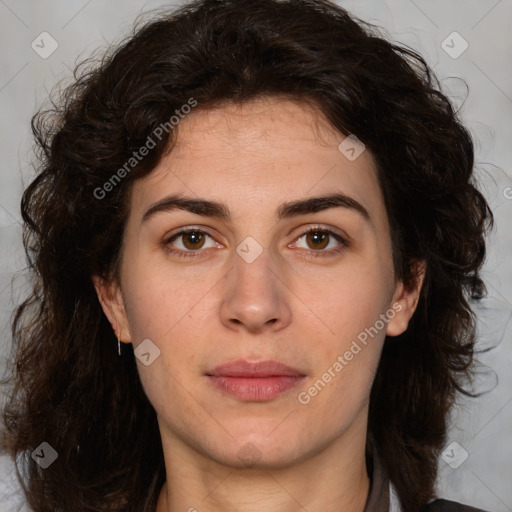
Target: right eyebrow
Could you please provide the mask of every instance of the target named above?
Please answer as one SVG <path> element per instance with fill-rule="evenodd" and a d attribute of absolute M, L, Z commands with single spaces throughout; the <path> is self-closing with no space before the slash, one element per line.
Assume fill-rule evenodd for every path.
<path fill-rule="evenodd" d="M 177 209 L 188 211 L 199 215 L 216 218 L 227 221 L 231 221 L 231 216 L 229 210 L 224 204 L 213 201 L 202 199 L 197 199 L 185 197 L 178 195 L 169 195 L 153 204 L 142 216 L 142 222 L 145 222 L 159 212 L 170 212 Z"/>

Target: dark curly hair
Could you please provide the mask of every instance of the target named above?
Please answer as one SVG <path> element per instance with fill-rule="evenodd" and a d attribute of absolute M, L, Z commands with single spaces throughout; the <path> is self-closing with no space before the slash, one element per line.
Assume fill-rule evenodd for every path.
<path fill-rule="evenodd" d="M 97 192 L 145 143 L 153 131 L 193 97 L 199 110 L 230 102 L 242 103 L 263 96 L 280 96 L 313 104 L 340 133 L 356 135 L 373 155 L 390 223 L 395 273 L 410 288 L 416 280 L 413 262 L 426 261 L 426 271 L 418 307 L 405 333 L 385 343 L 370 399 L 369 432 L 406 512 L 416 512 L 433 497 L 438 455 L 444 444 L 448 412 L 470 376 L 474 355 L 475 323 L 470 301 L 486 291 L 479 274 L 485 255 L 484 235 L 494 219 L 485 199 L 473 184 L 473 142 L 422 57 L 412 50 L 390 42 L 374 27 L 351 17 L 344 9 L 326 0 L 197 0 L 172 13 L 156 15 L 103 57 L 99 64 L 88 61 L 77 67 L 75 79 L 53 106 L 35 115 L 31 124 L 38 144 L 38 174 L 23 193 L 24 242 L 33 284 L 30 296 L 16 309 L 12 327 L 14 354 L 10 399 L 4 410 L 5 446 L 21 467 L 20 475 L 30 505 L 36 512 L 79 511 L 154 511 L 160 488 L 165 480 L 165 467 L 156 414 L 143 391 L 130 345 L 119 359 L 114 334 L 101 308 L 91 277 L 117 278 L 132 183 L 153 170 L 162 156 L 173 149 L 174 131 L 165 132 L 153 149 L 100 200 Z M 44 439 L 59 452 L 59 461 L 43 472 L 29 455 Z"/>

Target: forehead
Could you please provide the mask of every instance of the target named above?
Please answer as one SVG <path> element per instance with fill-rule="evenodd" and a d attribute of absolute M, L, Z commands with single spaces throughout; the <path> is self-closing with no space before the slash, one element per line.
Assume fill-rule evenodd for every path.
<path fill-rule="evenodd" d="M 202 110 L 199 106 L 181 120 L 176 128 L 176 142 L 171 151 L 163 157 L 152 173 L 134 184 L 132 208 L 139 209 L 169 193 L 206 197 L 222 202 L 228 202 L 246 212 L 258 204 L 280 204 L 286 199 L 296 199 L 307 196 L 341 192 L 366 205 L 378 217 L 384 208 L 373 158 L 368 151 L 364 151 L 354 160 L 349 159 L 339 148 L 340 143 L 348 137 L 332 127 L 313 104 L 268 96 L 242 104 L 227 103 L 219 107 Z"/>

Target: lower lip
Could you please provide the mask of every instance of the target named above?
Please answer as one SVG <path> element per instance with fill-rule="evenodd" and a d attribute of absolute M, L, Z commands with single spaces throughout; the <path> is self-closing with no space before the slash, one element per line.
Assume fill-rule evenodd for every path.
<path fill-rule="evenodd" d="M 252 401 L 267 401 L 282 393 L 295 387 L 299 382 L 303 380 L 304 376 L 283 376 L 261 377 L 239 377 L 217 376 L 208 376 L 209 380 L 214 386 L 230 395 L 243 400 Z"/>

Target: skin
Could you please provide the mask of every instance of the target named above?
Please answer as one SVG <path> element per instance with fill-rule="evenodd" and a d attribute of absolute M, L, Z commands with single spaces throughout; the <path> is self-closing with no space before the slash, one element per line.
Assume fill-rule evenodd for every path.
<path fill-rule="evenodd" d="M 207 110 L 195 109 L 179 123 L 176 146 L 149 175 L 133 184 L 130 212 L 125 231 L 119 282 L 93 278 L 104 312 L 123 341 L 137 346 L 147 338 L 160 349 L 160 356 L 147 367 L 137 360 L 142 385 L 157 413 L 163 445 L 167 476 L 157 507 L 157 512 L 201 511 L 290 512 L 298 510 L 362 512 L 369 493 L 369 481 L 364 458 L 369 396 L 385 335 L 396 336 L 405 330 L 417 304 L 422 276 L 414 289 L 406 289 L 394 275 L 389 225 L 372 155 L 367 150 L 352 162 L 337 149 L 345 136 L 330 126 L 314 107 L 275 97 Z M 251 361 L 274 359 L 300 370 L 307 377 L 296 387 L 264 402 L 245 401 L 226 395 L 212 386 L 204 373 L 221 363 L 242 358 Z M 358 335 L 394 306 L 401 309 L 307 405 L 297 401 L 298 393 L 311 387 L 349 348 Z M 335 207 L 277 221 L 276 212 L 282 203 L 334 193 L 339 191 L 360 203 L 369 213 L 368 219 L 351 208 Z M 171 193 L 224 203 L 232 218 L 228 221 L 177 209 L 158 212 L 143 222 L 143 214 L 155 203 Z M 250 235 L 264 251 L 250 264 L 235 250 Z M 326 244 L 302 233 L 310 227 L 333 231 L 349 243 L 345 244 L 331 236 Z M 205 232 L 204 246 L 186 235 L 167 242 L 180 228 L 197 227 Z M 171 249 L 198 253 L 195 257 L 178 257 Z M 253 463 L 245 462 L 239 454 L 249 452 Z"/>

